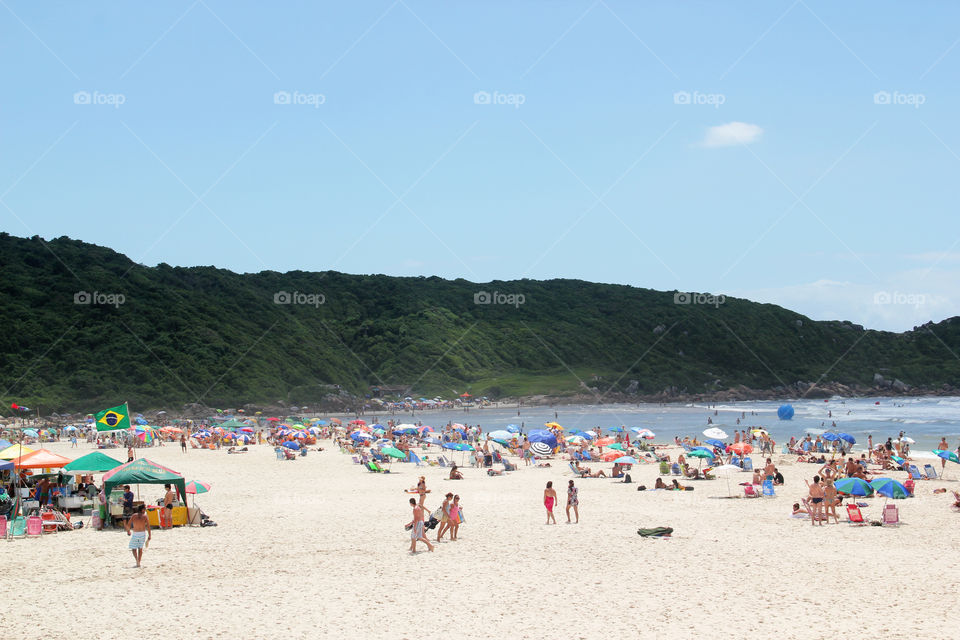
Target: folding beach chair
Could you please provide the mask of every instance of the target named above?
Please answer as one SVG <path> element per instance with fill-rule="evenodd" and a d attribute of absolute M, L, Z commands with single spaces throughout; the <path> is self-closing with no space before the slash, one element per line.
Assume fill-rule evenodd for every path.
<path fill-rule="evenodd" d="M 583 474 L 576 468 L 572 462 L 567 464 L 569 465 L 569 466 L 574 475 L 579 477 Z"/>
<path fill-rule="evenodd" d="M 888 504 L 883 507 L 882 518 L 883 525 L 900 525 L 898 507 L 893 504 Z"/>
<path fill-rule="evenodd" d="M 752 471 L 753 469 L 752 458 L 748 457 L 743 458 L 742 471 Z"/>
<path fill-rule="evenodd" d="M 917 480 L 925 479 L 925 477 L 920 473 L 918 468 L 914 465 L 909 465 L 908 471 L 912 479 Z"/>
<path fill-rule="evenodd" d="M 360 461 L 360 459 L 356 456 L 352 456 L 352 459 L 353 463 L 358 464 L 362 463 Z"/>
<path fill-rule="evenodd" d="M 664 461 L 659 462 L 659 475 L 670 475 L 670 464 Z"/>
<path fill-rule="evenodd" d="M 411 450 L 408 455 L 409 462 L 414 462 L 418 468 L 423 465 L 423 464 L 420 458 Z"/>
<path fill-rule="evenodd" d="M 927 478 L 931 480 L 937 479 L 938 475 L 934 467 L 930 464 L 924 464 L 924 471 Z"/>
<path fill-rule="evenodd" d="M 868 524 L 862 514 L 858 505 L 850 503 L 846 505 L 848 516 L 848 520 L 851 525 L 864 526 Z"/>
<path fill-rule="evenodd" d="M 366 463 L 366 467 L 369 472 L 379 473 L 381 470 L 379 466 L 374 461 L 370 461 Z"/>
<path fill-rule="evenodd" d="M 502 462 L 505 471 L 516 471 L 517 469 L 517 465 L 515 464 L 509 463 L 505 458 Z"/>
<path fill-rule="evenodd" d="M 438 456 L 437 461 L 438 459 L 439 466 L 442 467 L 446 468 L 448 465 L 446 459 L 442 456 Z"/>
<path fill-rule="evenodd" d="M 761 497 L 756 491 L 752 484 L 744 485 L 744 492 L 746 498 L 756 498 Z"/>
<path fill-rule="evenodd" d="M 678 463 L 673 463 L 670 468 L 672 476 L 673 475 L 681 475 L 681 471 L 680 467 Z"/>

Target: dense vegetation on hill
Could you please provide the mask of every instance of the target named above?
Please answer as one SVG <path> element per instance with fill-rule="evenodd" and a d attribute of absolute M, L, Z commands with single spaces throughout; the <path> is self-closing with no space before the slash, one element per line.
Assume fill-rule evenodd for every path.
<path fill-rule="evenodd" d="M 405 385 L 412 395 L 449 396 L 462 391 L 493 396 L 576 392 L 582 382 L 603 391 L 623 391 L 636 379 L 639 393 L 653 393 L 668 387 L 694 393 L 734 387 L 770 388 L 800 380 L 869 384 L 875 371 L 913 385 L 960 384 L 960 318 L 898 334 L 867 330 L 844 322 L 817 322 L 777 306 L 729 298 L 721 305 L 675 304 L 674 293 L 569 280 L 493 282 L 481 285 L 459 280 L 296 272 L 240 274 L 210 267 L 141 266 L 110 249 L 62 238 L 48 242 L 0 234 L 0 384 L 7 407 L 11 401 L 52 410 L 91 410 L 127 400 L 141 408 L 200 402 L 214 407 L 254 402 L 314 403 L 335 384 L 364 396 L 372 385 Z M 523 304 L 475 304 L 479 291 L 523 295 Z M 289 305 L 274 302 L 279 291 L 298 295 Z"/>

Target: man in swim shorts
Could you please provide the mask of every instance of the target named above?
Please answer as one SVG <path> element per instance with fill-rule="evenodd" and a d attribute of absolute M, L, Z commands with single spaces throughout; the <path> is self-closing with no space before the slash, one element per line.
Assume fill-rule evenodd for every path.
<path fill-rule="evenodd" d="M 165 484 L 165 493 L 163 501 L 166 514 L 166 519 L 167 527 L 172 527 L 172 514 L 174 503 L 176 500 L 176 493 L 172 490 L 172 486 L 169 484 Z"/>
<path fill-rule="evenodd" d="M 429 551 L 434 551 L 433 546 L 425 536 L 424 515 L 424 511 L 422 507 L 418 505 L 416 498 L 410 498 L 409 502 L 413 510 L 413 520 L 407 526 L 411 528 L 411 540 L 410 553 L 416 553 L 416 545 L 418 541 L 424 542 L 427 546 Z"/>
<path fill-rule="evenodd" d="M 130 539 L 129 547 L 135 559 L 137 568 L 141 568 L 141 562 L 144 548 L 148 545 L 149 541 L 152 537 L 152 534 L 147 516 L 145 514 L 145 505 L 139 505 L 135 514 L 130 517 L 125 523 L 125 528 Z"/>

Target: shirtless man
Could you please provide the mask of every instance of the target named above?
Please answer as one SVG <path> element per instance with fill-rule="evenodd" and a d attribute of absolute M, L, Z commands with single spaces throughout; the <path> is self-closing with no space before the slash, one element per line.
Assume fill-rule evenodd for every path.
<path fill-rule="evenodd" d="M 766 464 L 764 468 L 765 480 L 769 480 L 773 482 L 775 478 L 776 470 L 775 466 L 772 462 L 771 458 L 766 458 Z"/>
<path fill-rule="evenodd" d="M 172 528 L 172 512 L 174 503 L 176 500 L 176 494 L 169 483 L 164 485 L 166 491 L 163 499 L 164 507 L 167 517 L 166 522 L 168 528 Z"/>
<path fill-rule="evenodd" d="M 424 542 L 427 546 L 429 551 L 433 552 L 434 548 L 428 539 L 425 534 L 424 509 L 418 504 L 416 498 L 410 498 L 409 502 L 413 511 L 413 520 L 406 526 L 411 528 L 411 538 L 410 553 L 416 553 L 416 545 L 418 541 Z"/>
<path fill-rule="evenodd" d="M 135 514 L 125 521 L 125 529 L 130 538 L 129 547 L 136 561 L 136 568 L 140 568 L 143 552 L 152 537 L 152 533 L 148 519 L 145 513 L 145 505 L 139 505 Z"/>
<path fill-rule="evenodd" d="M 809 491 L 810 501 L 811 524 L 814 526 L 818 524 L 822 526 L 824 522 L 820 519 L 823 513 L 824 494 L 824 490 L 820 483 L 820 476 L 814 476 L 813 480 L 813 484 L 807 483 Z"/>

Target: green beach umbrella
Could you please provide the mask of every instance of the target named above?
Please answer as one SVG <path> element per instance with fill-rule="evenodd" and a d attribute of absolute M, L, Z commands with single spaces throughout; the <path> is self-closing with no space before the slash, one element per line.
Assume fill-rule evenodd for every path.
<path fill-rule="evenodd" d="M 210 489 L 211 485 L 194 480 L 186 483 L 185 488 L 186 493 L 194 495 L 194 508 L 195 506 L 195 498 L 196 494 L 200 494 L 208 492 Z"/>
<path fill-rule="evenodd" d="M 960 463 L 960 459 L 956 453 L 952 451 L 942 450 L 933 450 L 932 453 L 945 460 L 951 461 L 955 463 Z"/>
<path fill-rule="evenodd" d="M 715 457 L 713 454 L 708 451 L 701 449 L 695 449 L 686 453 L 687 457 L 692 457 L 704 459 L 709 458 L 711 459 Z"/>
<path fill-rule="evenodd" d="M 904 485 L 897 481 L 890 478 L 876 478 L 869 483 L 876 492 L 889 498 L 900 499 L 909 497 L 909 493 Z"/>
<path fill-rule="evenodd" d="M 624 446 L 620 443 L 615 443 L 611 445 L 607 448 L 611 449 L 623 451 L 625 450 Z"/>
<path fill-rule="evenodd" d="M 406 454 L 397 448 L 388 446 L 381 449 L 381 453 L 386 456 L 399 459 L 406 459 Z"/>
<path fill-rule="evenodd" d="M 844 478 L 836 481 L 834 485 L 837 491 L 844 494 L 860 496 L 871 496 L 874 492 L 874 487 L 862 478 Z"/>

